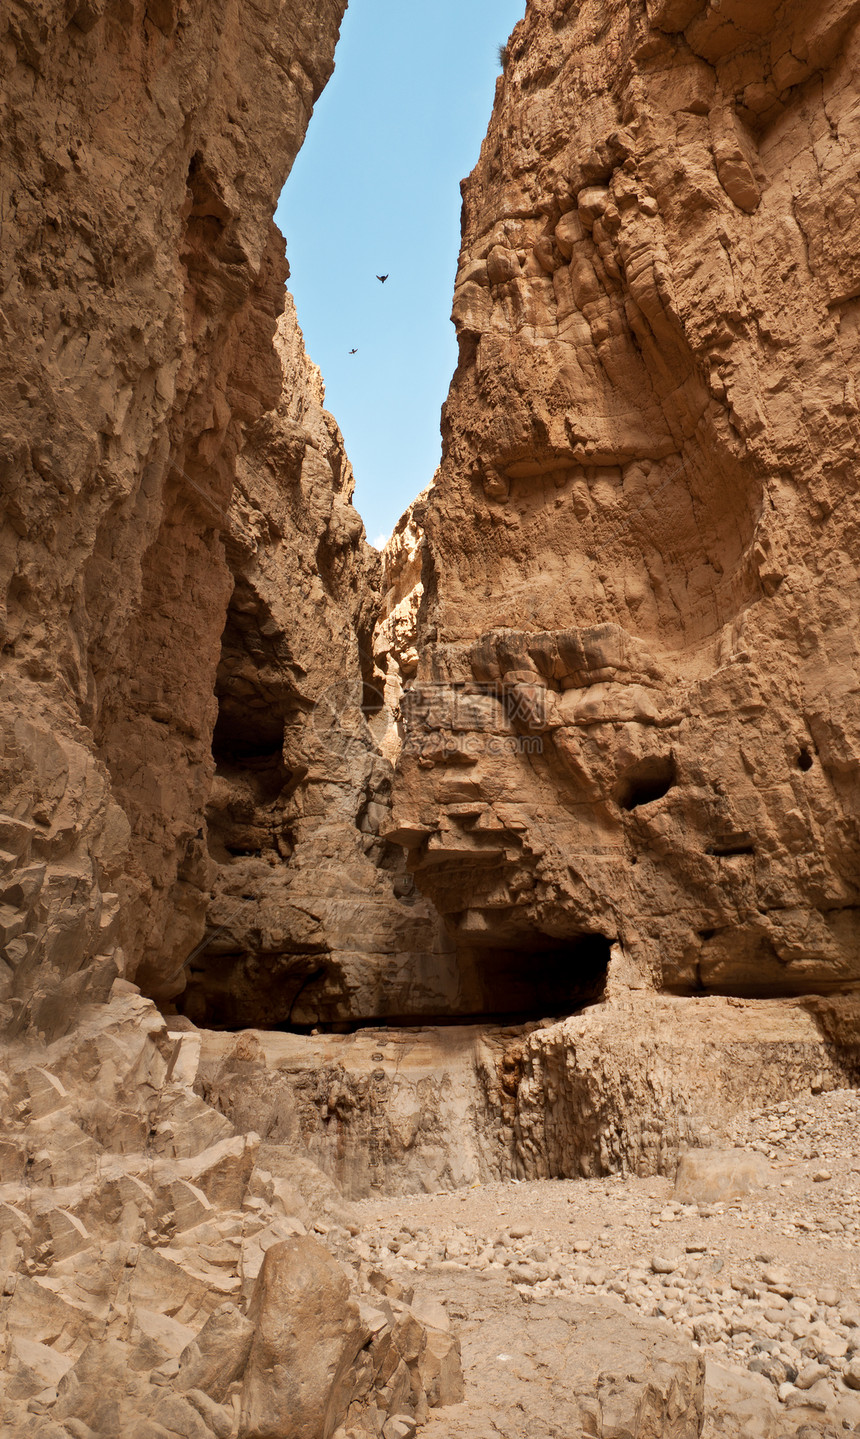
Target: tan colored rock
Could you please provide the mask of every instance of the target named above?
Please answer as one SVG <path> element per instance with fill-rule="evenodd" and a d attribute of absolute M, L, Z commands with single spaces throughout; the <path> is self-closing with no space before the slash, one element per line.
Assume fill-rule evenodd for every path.
<path fill-rule="evenodd" d="M 402 1031 L 362 1029 L 351 1035 L 303 1036 L 272 1032 L 256 1032 L 252 1051 L 245 1037 L 212 1032 L 204 1034 L 201 1069 L 204 1092 L 237 1126 L 254 1126 L 265 1140 L 260 1155 L 271 1165 L 277 1145 L 300 1146 L 351 1200 L 377 1191 L 408 1192 L 456 1187 L 512 1172 L 511 1135 L 502 1129 L 498 1092 L 499 1076 L 512 1035 L 470 1026 L 414 1028 Z M 298 1166 L 289 1162 L 290 1173 L 298 1173 Z"/>
<path fill-rule="evenodd" d="M 336 422 L 325 409 L 323 379 L 306 354 L 290 298 L 274 339 L 283 379 L 280 403 L 251 429 L 237 467 L 227 552 L 233 580 L 215 683 L 218 712 L 213 738 L 216 771 L 205 814 L 215 893 L 208 915 L 206 943 L 190 964 L 190 983 L 179 1005 L 198 1024 L 314 1023 L 444 1010 L 456 1000 L 457 979 L 451 944 L 431 907 L 417 893 L 400 851 L 381 837 L 390 824 L 391 766 L 376 746 L 388 712 L 374 686 L 370 637 L 378 607 L 380 557 L 365 542 L 361 519 L 352 507 L 353 475 Z"/>
<path fill-rule="evenodd" d="M 0 955 L 0 1229 L 2 1425 L 38 1439 L 229 1439 L 241 1383 L 244 1436 L 409 1435 L 433 1404 L 462 1405 L 459 1338 L 359 1241 L 352 1256 L 334 1232 L 347 1211 L 313 1158 L 352 1195 L 535 1176 L 672 1173 L 678 1152 L 733 1119 L 754 1094 L 773 1099 L 852 1082 L 857 1070 L 856 1003 L 837 994 L 860 979 L 856 887 L 857 647 L 852 585 L 857 343 L 856 5 L 532 0 L 506 51 L 490 133 L 464 197 L 464 243 L 453 308 L 461 342 L 439 477 L 396 528 L 382 578 L 351 503 L 352 473 L 282 285 L 286 270 L 271 211 L 330 66 L 344 0 L 270 5 L 14 2 L 0 23 L 5 248 L 0 262 L 1 632 Z M 469 1285 L 454 1241 L 443 1274 L 467 1298 L 479 1402 L 454 1419 L 463 1438 L 520 1411 L 523 1375 L 508 1368 L 511 1282 L 535 1309 L 528 1350 L 559 1361 L 527 1424 L 574 1432 L 699 1435 L 703 1418 L 702 1361 L 686 1346 L 606 1310 L 543 1309 L 552 1267 L 519 1255 L 499 1292 Z M 451 1029 L 299 1037 L 196 1033 L 193 1022 L 301 1024 L 445 1014 L 481 1021 Z M 770 1432 L 760 1383 L 716 1376 L 713 1433 Z M 787 1333 L 841 1367 L 853 1341 L 802 1312 Z M 827 1413 L 832 1392 L 824 1375 L 782 1393 L 792 1422 Z M 796 1281 L 766 1270 L 768 1332 L 778 1333 Z M 690 1314 L 701 1344 L 729 1332 L 722 1314 Z M 168 1027 L 123 973 L 175 1012 Z M 374 1296 L 360 1307 L 342 1260 Z M 652 1268 L 674 1278 L 683 1264 L 659 1254 Z"/>
<path fill-rule="evenodd" d="M 846 1364 L 842 1372 L 842 1376 L 846 1385 L 853 1390 L 860 1390 L 860 1362 L 855 1359 Z"/>
<path fill-rule="evenodd" d="M 711 1203 L 728 1201 L 768 1183 L 771 1176 L 770 1166 L 763 1157 L 744 1150 L 701 1149 L 686 1151 L 680 1154 L 675 1178 L 675 1199 L 682 1203 L 706 1202 Z"/>
<path fill-rule="evenodd" d="M 214 1400 L 220 1402 L 233 1382 L 243 1376 L 254 1334 L 254 1324 L 232 1304 L 225 1304 L 216 1309 L 201 1330 L 180 1354 L 180 1369 L 176 1379 L 176 1387 L 180 1390 L 201 1390 Z"/>
<path fill-rule="evenodd" d="M 120 1344 L 108 1341 L 90 1343 L 59 1383 L 55 1417 L 59 1419 L 72 1418 L 80 1420 L 97 1433 L 122 1433 L 129 1417 L 127 1369 L 125 1349 Z"/>
<path fill-rule="evenodd" d="M 7 1392 L 9 1399 L 27 1399 L 35 1396 L 47 1388 L 56 1388 L 63 1376 L 72 1366 L 72 1360 L 67 1356 L 61 1354 L 53 1347 L 22 1338 L 12 1339 L 5 1366 L 9 1374 Z"/>
<path fill-rule="evenodd" d="M 427 1332 L 426 1343 L 420 1356 L 419 1373 L 431 1407 L 444 1407 L 460 1403 L 466 1396 L 460 1358 L 460 1346 L 454 1336 L 432 1327 Z"/>
<path fill-rule="evenodd" d="M 457 1388 L 458 1344 L 451 1334 L 428 1340 L 428 1325 L 404 1306 L 386 1302 L 373 1326 L 363 1325 L 344 1245 L 348 1215 L 343 1198 L 303 1151 L 267 1144 L 266 1159 L 278 1173 L 255 1167 L 261 1147 L 257 1134 L 241 1133 L 189 1088 L 188 1037 L 202 1053 L 205 1035 L 169 1029 L 152 1004 L 121 985 L 111 1003 L 86 1010 L 70 1033 L 45 1045 L 26 1038 L 4 1048 L 0 1061 L 0 1089 L 16 1099 L 0 1113 L 0 1146 L 15 1158 L 11 1179 L 0 1181 L 0 1421 L 5 1431 L 49 1439 L 60 1423 L 75 1439 L 176 1435 L 188 1439 L 229 1439 L 238 1424 L 240 1391 L 251 1349 L 297 1334 L 308 1405 L 316 1393 L 322 1405 L 376 1439 L 391 1415 L 423 1415 Z M 310 1263 L 299 1264 L 292 1312 L 288 1283 L 266 1281 L 287 1239 L 306 1228 L 289 1210 L 298 1206 L 322 1238 L 289 1240 L 310 1247 Z M 344 1362 L 329 1375 L 316 1362 L 314 1304 L 326 1301 L 333 1353 L 340 1341 Z M 71 1184 L 56 1183 L 65 1149 L 86 1134 L 96 1153 L 90 1168 Z M 245 1313 L 257 1275 L 265 1290 L 276 1290 L 276 1312 Z M 273 1396 L 263 1375 L 264 1405 Z"/>
<path fill-rule="evenodd" d="M 166 1359 L 178 1357 L 194 1338 L 194 1330 L 167 1315 L 138 1306 L 131 1312 L 128 1341 L 131 1347 L 130 1366 L 134 1369 L 148 1372 L 157 1367 Z"/>
<path fill-rule="evenodd" d="M 775 1439 L 783 1430 L 779 1405 L 772 1385 L 760 1375 L 745 1373 L 710 1360 L 706 1363 L 705 1378 L 705 1423 L 702 1433 L 704 1439 L 762 1439 Z"/>
<path fill-rule="evenodd" d="M 186 1402 L 193 1407 L 217 1439 L 230 1439 L 234 1432 L 234 1422 L 235 1416 L 233 1408 L 217 1404 L 203 1391 L 191 1388 L 185 1393 Z"/>
<path fill-rule="evenodd" d="M 808 1094 L 813 1085 L 831 1088 L 852 1084 L 857 1060 L 857 1005 L 852 997 L 799 1002 L 660 996 L 619 988 L 612 999 L 563 1021 L 506 1028 L 464 1025 L 307 1036 L 269 1032 L 239 1036 L 210 1032 L 203 1037 L 201 1076 L 205 1094 L 236 1124 L 261 1132 L 266 1165 L 277 1142 L 301 1146 L 350 1199 L 378 1192 L 406 1193 L 454 1188 L 494 1179 L 593 1176 L 614 1172 L 675 1175 L 680 1154 L 689 1150 L 689 1167 L 699 1166 L 699 1145 L 725 1133 L 754 1097 L 772 1103 Z M 749 1154 L 725 1175 L 725 1159 L 719 1159 L 720 1182 L 735 1186 L 745 1174 L 770 1172 L 767 1163 Z"/>
<path fill-rule="evenodd" d="M 256 1328 L 243 1384 L 240 1439 L 329 1439 L 347 1412 L 350 1395 L 344 1382 L 354 1360 L 368 1336 L 361 1323 L 357 1307 L 348 1300 L 348 1284 L 340 1268 L 322 1246 L 307 1236 L 274 1246 L 267 1252 L 248 1313 Z"/>
<path fill-rule="evenodd" d="M 446 406 L 442 467 L 391 540 L 379 653 L 399 702 L 399 748 L 391 837 L 406 846 L 418 886 L 442 911 L 457 949 L 463 1006 L 557 1014 L 591 998 L 616 943 L 644 983 L 665 991 L 761 997 L 835 991 L 858 981 L 856 791 L 858 661 L 850 586 L 853 498 L 856 255 L 853 169 L 858 32 L 854 5 L 754 5 L 741 12 L 703 3 L 629 5 L 603 0 L 577 7 L 535 0 L 513 32 L 482 157 L 464 187 L 462 252 L 454 305 L 461 359 Z M 432 581 L 405 627 L 403 556 L 406 538 Z M 407 651 L 420 655 L 417 671 L 398 662 Z"/>
<path fill-rule="evenodd" d="M 497 1280 L 463 1275 L 459 1283 L 460 1301 L 469 1311 L 463 1326 L 469 1400 L 446 1413 L 431 1417 L 423 1432 L 431 1439 L 445 1439 L 453 1433 L 460 1439 L 482 1439 L 495 1425 L 513 1436 L 557 1429 L 562 1433 L 620 1435 L 643 1439 L 651 1435 L 670 1435 L 677 1439 L 698 1439 L 702 1428 L 705 1382 L 704 1363 L 688 1344 L 674 1341 L 657 1326 L 621 1316 L 610 1304 L 594 1302 L 578 1305 L 559 1298 L 548 1298 L 539 1306 L 519 1305 L 513 1314 L 505 1302 L 505 1290 Z M 527 1385 L 529 1414 L 520 1411 L 524 1380 Z"/>
<path fill-rule="evenodd" d="M 13 2 L 0 21 L 4 192 L 8 197 L 1 276 L 4 362 L 0 371 L 4 516 L 0 536 L 0 614 L 5 658 L 0 789 L 2 869 L 0 994 L 4 1023 L 54 1034 L 68 1026 L 81 1002 L 103 1000 L 126 963 L 148 989 L 168 997 L 182 986 L 183 961 L 202 937 L 209 882 L 203 813 L 212 783 L 216 672 L 232 578 L 223 553 L 236 457 L 248 427 L 277 402 L 283 376 L 270 342 L 284 302 L 284 245 L 271 217 L 318 95 L 330 73 L 344 0 L 284 0 L 246 16 L 230 3 L 133 5 L 46 2 L 39 9 Z"/>

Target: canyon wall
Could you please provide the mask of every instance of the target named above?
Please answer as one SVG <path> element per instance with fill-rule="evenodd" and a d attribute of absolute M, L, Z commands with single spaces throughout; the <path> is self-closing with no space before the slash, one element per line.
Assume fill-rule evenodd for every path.
<path fill-rule="evenodd" d="M 461 355 L 444 416 L 442 470 L 399 524 L 381 566 L 351 505 L 353 474 L 284 289 L 283 244 L 270 215 L 331 64 L 344 4 L 143 8 L 118 3 L 10 8 L 3 37 L 4 171 L 3 356 L 3 785 L 0 1003 L 11 1030 L 60 1034 L 123 973 L 185 1024 L 313 1026 L 456 1017 L 532 1024 L 610 999 L 607 1033 L 627 1021 L 624 994 L 786 997 L 851 989 L 860 977 L 857 882 L 857 667 L 853 617 L 856 272 L 853 84 L 858 5 L 833 1 L 812 18 L 801 6 L 533 2 L 506 47 L 489 134 L 464 193 L 463 245 L 453 307 Z M 551 1091 L 521 1069 L 497 1082 L 533 1130 Z M 528 1043 L 534 1074 L 567 1069 L 537 1028 Z"/>
<path fill-rule="evenodd" d="M 2 521 L 0 903 L 0 1427 L 20 1435 L 306 1436 L 412 1434 L 431 1408 L 463 1397 L 458 1344 L 439 1305 L 425 1315 L 374 1290 L 353 1251 L 342 1198 L 306 1156 L 238 1129 L 193 1091 L 202 1038 L 173 1002 L 214 1023 L 296 1021 L 439 1000 L 451 978 L 451 945 L 405 869 L 402 852 L 379 837 L 392 777 L 373 740 L 370 644 L 380 571 L 351 502 L 353 476 L 285 292 L 284 242 L 271 216 L 332 61 L 345 1 L 146 0 L 49 0 L 5 7 L 0 25 Z"/>
<path fill-rule="evenodd" d="M 489 135 L 464 193 L 463 246 L 454 303 L 461 358 L 443 418 L 443 468 L 389 543 L 383 578 L 351 504 L 352 472 L 282 285 L 287 271 L 271 212 L 331 63 L 343 5 L 273 4 L 248 16 L 227 2 L 215 7 L 11 6 L 4 33 L 3 492 L 3 1006 L 12 1027 L 63 1028 L 81 997 L 105 997 L 118 971 L 202 1023 L 346 1023 L 367 1017 L 559 1015 L 602 996 L 610 960 L 634 987 L 755 996 L 841 989 L 858 979 L 857 668 L 852 594 L 855 319 L 853 76 L 857 6 L 834 1 L 812 18 L 800 7 L 532 3 L 506 49 Z"/>
<path fill-rule="evenodd" d="M 284 373 L 280 402 L 249 431 L 238 465 L 225 549 L 233 583 L 215 684 L 218 707 L 213 739 L 216 773 L 205 811 L 213 888 L 204 950 L 190 959 L 180 1008 L 199 1023 L 312 1025 L 378 1016 L 444 1012 L 457 998 L 454 947 L 429 903 L 417 893 L 400 848 L 379 838 L 390 814 L 391 764 L 379 752 L 373 728 L 384 711 L 373 681 L 372 632 L 379 606 L 380 556 L 365 543 L 361 520 L 350 504 L 354 479 L 335 420 L 326 410 L 320 372 L 307 360 L 290 297 L 274 341 Z"/>
<path fill-rule="evenodd" d="M 361 713 L 354 717 L 354 770 L 326 775 L 323 742 L 308 797 L 296 796 L 309 764 L 278 743 L 327 688 L 360 675 L 358 649 L 372 622 L 375 559 L 351 505 L 352 475 L 284 296 L 284 243 L 271 218 L 331 63 L 345 1 L 188 4 L 93 0 L 73 5 L 7 6 L 2 28 L 3 227 L 2 294 L 2 612 L 3 862 L 1 999 L 12 1027 L 54 1031 L 67 1025 L 78 1000 L 104 998 L 116 973 L 125 971 L 162 1002 L 181 991 L 201 942 L 236 918 L 235 881 L 218 885 L 219 863 L 252 852 L 285 861 L 295 845 L 271 811 L 283 789 L 299 829 L 337 800 L 329 829 L 358 865 L 352 888 L 377 890 L 377 910 L 396 909 L 387 949 L 402 970 L 402 949 L 443 946 L 396 853 L 374 840 L 384 784 Z M 307 954 L 327 953 L 326 915 L 258 922 L 251 954 L 299 950 L 300 984 L 308 979 Z M 363 838 L 399 871 L 404 903 L 361 848 Z M 341 948 L 360 950 L 348 913 L 339 914 Z M 237 458 L 250 432 L 259 464 L 244 459 L 234 499 Z M 213 884 L 226 903 L 206 920 Z M 319 874 L 310 887 L 338 906 Z M 296 985 L 278 1016 L 290 1016 Z M 267 565 L 268 591 L 256 578 Z"/>
<path fill-rule="evenodd" d="M 835 991 L 860 980 L 858 765 L 860 761 L 860 659 L 857 641 L 857 374 L 860 340 L 856 83 L 860 5 L 836 0 L 815 7 L 772 0 L 532 0 L 506 47 L 489 133 L 463 193 L 463 241 L 453 309 L 461 355 L 443 418 L 444 459 L 434 484 L 406 515 L 388 550 L 387 616 L 377 639 L 391 694 L 400 697 L 393 839 L 407 846 L 417 884 L 445 916 L 465 979 L 487 1008 L 537 967 L 554 1014 L 595 993 L 617 941 L 631 987 L 752 997 Z"/>
<path fill-rule="evenodd" d="M 8 1430 L 36 1435 L 410 1435 L 434 1408 L 463 1398 L 458 1344 L 442 1307 L 376 1272 L 346 1200 L 527 1178 L 673 1173 L 680 1148 L 730 1144 L 749 1104 L 857 1084 L 860 953 L 855 449 L 858 304 L 856 67 L 860 0 L 752 0 L 533 0 L 505 50 L 490 131 L 464 195 L 463 246 L 454 302 L 461 357 L 443 419 L 443 468 L 379 557 L 365 543 L 342 439 L 296 323 L 273 209 L 331 65 L 345 1 L 12 0 L 0 24 L 0 392 L 2 804 L 0 808 L 0 1417 Z M 611 1386 L 635 1395 L 613 1349 Z"/>

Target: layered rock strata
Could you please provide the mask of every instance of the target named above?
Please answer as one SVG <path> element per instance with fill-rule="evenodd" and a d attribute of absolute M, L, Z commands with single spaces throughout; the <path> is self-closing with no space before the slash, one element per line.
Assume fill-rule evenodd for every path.
<path fill-rule="evenodd" d="M 256 1031 L 236 1035 L 210 1032 L 203 1035 L 197 1091 L 239 1129 L 254 1129 L 269 1145 L 284 1145 L 307 1154 L 351 1200 L 374 1194 L 430 1193 L 498 1180 L 592 1177 L 613 1173 L 674 1176 L 680 1152 L 725 1141 L 753 1101 L 786 1102 L 810 1092 L 856 1084 L 860 1076 L 857 1002 L 845 999 L 755 1001 L 620 993 L 607 1002 L 561 1022 L 509 1028 L 465 1025 L 404 1029 L 366 1027 L 351 1035 L 302 1036 Z"/>
<path fill-rule="evenodd" d="M 840 990 L 860 979 L 857 776 L 860 747 L 854 570 L 858 255 L 856 202 L 858 6 L 680 1 L 534 0 L 509 41 L 488 136 L 464 190 L 463 242 L 453 308 L 461 356 L 443 418 L 444 454 L 437 480 L 404 521 L 390 549 L 388 619 L 378 644 L 401 700 L 394 828 L 420 887 L 445 916 L 469 982 L 484 992 L 533 966 L 547 975 L 558 1013 L 593 992 L 616 940 L 638 980 L 663 991 L 761 996 Z"/>

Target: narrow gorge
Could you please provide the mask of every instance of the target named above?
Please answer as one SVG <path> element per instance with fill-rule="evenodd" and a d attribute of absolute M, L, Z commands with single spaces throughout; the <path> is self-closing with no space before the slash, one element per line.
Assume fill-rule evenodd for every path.
<path fill-rule="evenodd" d="M 460 356 L 442 416 L 442 465 L 380 553 L 366 542 L 344 441 L 302 337 L 274 210 L 333 64 L 345 0 L 11 0 L 0 22 L 0 728 L 3 787 L 0 817 L 0 1417 L 6 1433 L 44 1439 L 547 1439 L 806 1439 L 860 1432 L 860 1311 L 856 1311 L 859 1155 L 849 1125 L 860 1066 L 860 680 L 857 461 L 860 347 L 860 0 L 530 0 L 503 51 L 489 131 L 462 193 L 462 241 L 452 305 Z M 656 1230 L 651 1258 L 619 1229 L 628 1199 L 636 1236 Z M 720 1240 L 710 1251 L 696 1225 L 735 1223 Z M 565 1355 L 552 1377 L 522 1357 Z"/>

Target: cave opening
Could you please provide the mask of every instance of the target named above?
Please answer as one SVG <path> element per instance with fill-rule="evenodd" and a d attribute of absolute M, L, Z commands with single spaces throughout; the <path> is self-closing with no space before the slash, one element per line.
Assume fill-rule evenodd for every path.
<path fill-rule="evenodd" d="M 271 955 L 264 964 L 247 965 L 243 956 L 221 952 L 216 938 L 209 956 L 191 967 L 188 989 L 177 1003 L 181 1012 L 212 1029 L 237 1030 L 251 1027 L 305 1035 L 313 1033 L 350 1033 L 369 1028 L 448 1028 L 478 1025 L 512 1027 L 560 1020 L 600 1002 L 605 996 L 612 941 L 602 934 L 583 933 L 561 938 L 536 931 L 514 937 L 502 945 L 475 945 L 459 950 L 460 992 L 456 1003 L 445 1009 L 416 1009 L 406 1013 L 385 1012 L 334 1018 L 330 1002 L 315 1019 L 297 1022 L 292 1015 L 300 995 L 326 980 L 327 966 L 325 953 L 284 955 L 273 968 Z"/>
<path fill-rule="evenodd" d="M 650 804 L 664 797 L 677 784 L 677 768 L 674 755 L 646 757 L 627 769 L 617 782 L 613 795 L 621 809 L 629 812 L 636 808 Z"/>
<path fill-rule="evenodd" d="M 600 933 L 582 933 L 562 938 L 534 930 L 500 945 L 473 945 L 459 952 L 463 1005 L 472 1020 L 515 1022 L 565 1017 L 601 1000 L 605 993 L 612 941 Z"/>
<path fill-rule="evenodd" d="M 250 761 L 266 760 L 276 756 L 280 759 L 283 750 L 284 728 L 283 718 L 265 709 L 255 712 L 249 709 L 239 710 L 221 704 L 212 739 L 213 756 L 219 769 L 241 766 Z"/>
<path fill-rule="evenodd" d="M 480 944 L 461 948 L 458 953 L 461 987 L 457 1005 L 441 1010 L 379 1015 L 307 1025 L 283 1024 L 274 1027 L 308 1033 L 312 1028 L 321 1032 L 348 1033 L 367 1028 L 459 1027 L 477 1025 L 515 1027 L 565 1018 L 601 1001 L 605 994 L 612 941 L 602 934 L 582 933 L 561 938 L 534 930 L 510 939 L 506 944 Z"/>
<path fill-rule="evenodd" d="M 225 780 L 245 783 L 257 804 L 264 808 L 274 802 L 289 784 L 293 777 L 283 758 L 285 722 L 283 716 L 272 710 L 237 706 L 221 699 L 212 742 L 212 751 L 217 774 Z M 212 823 L 216 806 L 210 805 Z"/>
<path fill-rule="evenodd" d="M 211 748 L 219 784 L 214 785 L 207 811 L 210 845 L 220 860 L 226 855 L 245 856 L 258 853 L 261 846 L 249 831 L 269 827 L 271 806 L 299 783 L 306 770 L 297 771 L 284 761 L 285 733 L 295 701 L 291 673 L 286 667 L 287 652 L 264 601 L 241 576 L 236 578 L 226 617 L 215 687 L 218 708 Z M 230 835 L 238 827 L 242 835 Z"/>

